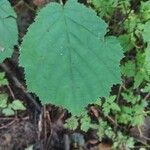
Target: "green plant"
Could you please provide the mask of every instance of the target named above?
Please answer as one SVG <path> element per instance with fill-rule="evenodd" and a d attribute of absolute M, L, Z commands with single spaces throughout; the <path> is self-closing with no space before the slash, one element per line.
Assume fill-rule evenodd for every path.
<path fill-rule="evenodd" d="M 140 14 L 140 16 L 143 22 L 148 21 L 150 18 L 150 1 L 149 0 L 145 2 L 141 1 Z"/>
<path fill-rule="evenodd" d="M 107 96 L 112 85 L 121 82 L 119 63 L 123 55 L 120 44 L 115 37 L 109 36 L 104 37 L 107 31 L 107 26 L 105 22 L 97 16 L 95 12 L 81 4 L 80 4 L 73 0 L 68 0 L 64 6 L 57 3 L 52 3 L 48 5 L 40 11 L 34 23 L 30 26 L 26 35 L 23 40 L 20 53 L 20 64 L 25 68 L 26 82 L 29 90 L 36 93 L 41 99 L 43 104 L 49 102 L 63 106 L 76 115 L 82 112 L 83 107 L 91 103 L 100 96 Z"/>
<path fill-rule="evenodd" d="M 103 17 L 110 18 L 113 14 L 118 3 L 118 0 L 104 0 L 106 1 L 102 0 L 92 0 L 88 2 L 92 4 L 93 4 L 95 8 L 98 12 L 101 17 Z"/>
<path fill-rule="evenodd" d="M 93 125 L 93 128 L 97 129 L 98 133 L 97 131 L 97 136 L 98 134 L 100 140 L 101 142 L 103 138 L 107 137 L 113 140 L 115 136 L 115 134 L 112 128 L 111 129 L 111 125 L 110 127 L 107 122 L 102 120 L 101 118 L 99 121 L 99 124 L 97 125 Z"/>
<path fill-rule="evenodd" d="M 15 114 L 15 112 L 19 111 L 23 111 L 27 109 L 25 107 L 20 100 L 15 100 L 11 103 L 8 104 L 8 100 L 6 95 L 0 94 L 0 115 L 1 113 L 6 116 L 11 116 Z"/>
<path fill-rule="evenodd" d="M 16 17 L 15 13 L 11 7 L 8 1 L 6 0 L 0 0 L 0 64 L 6 57 L 10 57 L 13 51 L 13 47 L 16 43 L 17 44 L 18 33 L 16 21 Z"/>
<path fill-rule="evenodd" d="M 84 113 L 80 116 L 82 116 L 80 120 L 80 125 L 81 123 L 80 128 L 81 130 L 85 132 L 87 132 L 88 131 L 91 126 L 92 128 L 91 119 L 87 113 Z"/>
<path fill-rule="evenodd" d="M 143 103 L 141 104 L 136 104 L 136 105 L 131 107 L 123 106 L 121 109 L 121 113 L 117 116 L 118 120 L 119 123 L 128 124 L 134 126 L 139 126 L 143 125 L 145 116 L 147 114 L 144 112 L 145 104 Z"/>
<path fill-rule="evenodd" d="M 9 84 L 8 83 L 7 79 L 5 79 L 5 73 L 0 73 L 0 86 L 4 86 Z"/>
<path fill-rule="evenodd" d="M 111 148 L 115 150 L 119 149 L 123 149 L 124 148 L 125 149 L 134 148 L 135 141 L 134 140 L 132 137 L 127 137 L 129 136 L 124 135 L 120 132 L 117 132 L 117 135 L 115 139 L 114 138 L 113 148 Z"/>
<path fill-rule="evenodd" d="M 79 126 L 80 123 L 80 129 L 85 132 L 87 132 L 90 128 L 91 126 L 92 128 L 91 119 L 87 113 L 86 111 L 85 113 L 81 113 L 83 114 L 79 117 L 72 116 L 71 118 L 67 119 L 65 124 L 65 128 L 67 128 L 71 130 L 76 130 Z"/>
<path fill-rule="evenodd" d="M 117 114 L 117 117 L 118 123 L 121 123 L 134 126 L 139 126 L 143 125 L 144 121 L 144 119 L 146 115 L 145 109 L 147 105 L 147 103 L 143 98 L 142 100 L 141 96 L 137 96 L 130 92 L 125 92 L 127 93 L 122 93 L 123 99 L 125 100 L 126 104 L 126 106 L 122 106 L 120 107 L 121 111 Z"/>
<path fill-rule="evenodd" d="M 66 120 L 65 124 L 65 128 L 72 130 L 76 130 L 78 126 L 78 118 L 77 118 L 74 116 Z"/>
<path fill-rule="evenodd" d="M 105 116 L 106 114 L 106 116 L 109 115 L 109 113 L 116 113 L 120 111 L 120 107 L 118 105 L 115 101 L 116 100 L 116 96 L 111 96 L 107 97 L 104 101 L 103 103 L 102 101 L 102 110 Z"/>
<path fill-rule="evenodd" d="M 112 150 L 113 148 L 113 150 L 122 149 L 123 147 L 128 148 L 133 148 L 135 143 L 134 139 L 130 137 L 122 132 L 119 131 L 115 132 L 114 132 L 112 128 L 106 121 L 100 120 L 99 119 L 99 124 L 97 125 L 93 125 L 93 129 L 94 128 L 98 130 L 97 134 L 99 137 L 101 142 L 102 140 L 102 139 L 107 137 L 108 138 L 112 140 L 113 142 Z"/>
<path fill-rule="evenodd" d="M 150 91 L 150 84 L 149 81 L 143 89 L 142 90 L 141 88 L 142 92 L 149 93 Z"/>
<path fill-rule="evenodd" d="M 136 72 L 136 67 L 135 62 L 130 60 L 131 61 L 127 61 L 124 65 L 121 66 L 121 71 L 124 76 L 129 77 L 134 77 Z"/>
<path fill-rule="evenodd" d="M 1 113 L 6 116 L 10 116 L 14 115 L 16 111 L 22 110 L 22 111 L 26 110 L 25 106 L 23 104 L 20 100 L 13 100 L 11 104 L 8 100 L 8 96 L 5 94 L 0 94 L 0 113 Z"/>
<path fill-rule="evenodd" d="M 144 41 L 147 43 L 147 47 L 145 49 L 145 55 L 146 53 L 145 58 L 146 56 L 145 61 L 145 65 L 147 70 L 150 76 L 150 67 L 149 69 L 150 65 L 149 61 L 150 59 L 150 42 L 149 37 L 150 33 L 149 28 L 150 30 L 149 24 L 150 26 L 150 21 L 149 21 L 147 22 L 146 22 L 143 28 L 143 32 L 142 33 Z"/>
<path fill-rule="evenodd" d="M 101 140 L 106 137 L 110 138 L 113 142 L 113 144 L 112 149 L 116 150 L 118 149 L 122 149 L 123 147 L 128 148 L 133 148 L 134 146 L 134 139 L 126 135 L 119 131 L 115 133 L 111 127 L 112 126 L 109 126 L 107 122 L 102 120 L 99 120 L 100 123 L 99 124 L 96 129 L 98 130 L 98 133 L 97 133 L 100 139 Z"/>
<path fill-rule="evenodd" d="M 10 116 L 14 115 L 16 111 L 23 110 L 21 111 L 25 110 L 27 109 L 25 107 L 21 101 L 16 99 L 15 101 L 14 99 L 11 103 L 8 99 L 8 95 L 5 93 L 0 93 L 0 115 L 1 113 L 6 116 Z M 6 78 L 5 77 L 5 73 L 0 73 L 0 87 L 4 86 L 8 86 L 8 82 Z"/>
<path fill-rule="evenodd" d="M 126 102 L 131 104 L 132 105 L 137 104 L 140 100 L 142 98 L 138 95 L 139 96 L 135 96 L 130 90 L 128 93 L 128 90 L 125 94 L 125 92 L 120 94 L 124 97 L 123 98 Z"/>

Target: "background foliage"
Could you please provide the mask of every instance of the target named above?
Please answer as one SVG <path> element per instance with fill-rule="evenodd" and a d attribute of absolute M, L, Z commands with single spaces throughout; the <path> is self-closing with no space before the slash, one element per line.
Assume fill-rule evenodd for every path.
<path fill-rule="evenodd" d="M 15 44 L 17 44 L 18 35 L 18 31 L 16 21 L 16 16 L 14 11 L 11 7 L 9 2 L 6 0 L 1 0 L 0 3 L 0 62 L 2 62 L 6 57 L 10 57 L 13 51 L 13 48 Z"/>

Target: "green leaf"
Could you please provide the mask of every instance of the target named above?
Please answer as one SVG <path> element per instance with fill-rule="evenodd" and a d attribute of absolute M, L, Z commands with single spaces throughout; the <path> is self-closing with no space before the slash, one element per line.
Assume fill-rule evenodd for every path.
<path fill-rule="evenodd" d="M 131 92 L 127 92 L 129 93 L 124 93 L 120 94 L 122 95 L 124 100 L 129 103 L 134 104 L 138 103 L 140 101 L 141 97 L 138 95 L 139 96 L 135 95 L 137 96 L 133 95 L 133 93 Z"/>
<path fill-rule="evenodd" d="M 132 121 L 132 125 L 135 126 L 140 126 L 144 124 L 145 115 L 144 110 L 144 109 L 146 106 L 144 100 L 143 100 L 141 104 L 137 104 L 133 107 L 132 108 L 132 112 L 133 110 L 132 115 L 133 113 Z"/>
<path fill-rule="evenodd" d="M 150 21 L 149 21 L 145 23 L 143 33 L 142 33 L 144 41 L 147 42 L 148 45 L 145 51 L 146 54 L 145 63 L 146 68 L 150 76 Z"/>
<path fill-rule="evenodd" d="M 73 130 L 77 129 L 78 125 L 78 119 L 77 118 L 73 116 L 73 117 L 70 118 L 66 120 L 65 127 L 66 128 L 71 129 L 69 130 Z"/>
<path fill-rule="evenodd" d="M 87 115 L 89 114 L 84 114 L 83 117 L 82 116 L 80 123 L 81 121 L 81 130 L 85 132 L 87 132 L 92 125 L 91 124 L 91 118 Z"/>
<path fill-rule="evenodd" d="M 7 107 L 7 100 L 8 96 L 5 94 L 0 94 L 0 109 L 3 108 Z"/>
<path fill-rule="evenodd" d="M 128 32 L 129 33 L 135 32 L 134 31 L 141 22 L 139 16 L 135 14 L 135 13 L 131 11 L 129 16 L 127 18 L 124 23 L 124 27 Z"/>
<path fill-rule="evenodd" d="M 115 112 L 120 111 L 120 108 L 116 102 L 115 103 L 116 96 L 108 96 L 110 97 L 106 97 L 106 99 L 105 99 L 103 104 L 102 107 L 103 112 L 106 116 L 109 115 L 110 112 L 114 113 Z"/>
<path fill-rule="evenodd" d="M 40 11 L 34 23 L 30 27 L 28 32 L 23 41 L 20 56 L 20 63 L 25 69 L 27 86 L 30 91 L 35 92 L 39 96 L 43 103 L 51 103 L 64 106 L 65 107 L 75 114 L 82 112 L 83 107 L 94 101 L 100 96 L 107 96 L 112 85 L 121 82 L 119 63 L 123 55 L 121 47 L 116 38 L 112 37 L 104 37 L 107 26 L 104 21 L 99 18 L 94 11 L 75 1 L 70 0 L 63 6 L 56 3 L 51 3 Z"/>
<path fill-rule="evenodd" d="M 112 129 L 107 123 L 106 121 L 100 120 L 99 119 L 99 123 L 97 127 L 97 132 L 98 130 L 97 134 L 99 137 L 101 142 L 102 138 L 103 138 L 107 136 L 107 137 L 111 139 L 114 138 L 115 134 Z"/>
<path fill-rule="evenodd" d="M 144 26 L 143 35 L 144 41 L 149 43 L 150 41 L 150 21 L 146 22 Z"/>
<path fill-rule="evenodd" d="M 144 100 L 142 100 L 141 103 L 137 102 L 140 104 L 135 103 L 130 106 L 126 107 L 128 106 L 122 106 L 121 111 L 121 112 L 122 113 L 118 114 L 117 119 L 119 123 L 122 123 L 127 125 L 128 124 L 135 126 L 140 126 L 144 124 L 145 114 L 144 110 L 147 105 L 147 102 Z"/>
<path fill-rule="evenodd" d="M 11 108 L 14 110 L 26 110 L 25 106 L 23 104 L 20 100 L 14 100 L 11 104 Z"/>
<path fill-rule="evenodd" d="M 149 0 L 147 1 L 143 1 L 145 2 L 141 1 L 140 11 L 141 17 L 141 19 L 144 21 L 146 21 L 150 19 L 150 1 Z"/>
<path fill-rule="evenodd" d="M 121 73 L 125 76 L 129 77 L 133 77 L 134 76 L 136 72 L 136 68 L 135 63 L 134 61 L 128 61 L 123 65 L 121 67 Z"/>
<path fill-rule="evenodd" d="M 135 76 L 134 79 L 134 89 L 138 88 L 143 81 L 144 79 L 143 73 L 139 71 L 138 71 Z"/>
<path fill-rule="evenodd" d="M 132 121 L 132 108 L 126 106 L 122 106 L 121 111 L 121 112 L 122 113 L 118 114 L 117 119 L 119 123 L 128 124 Z"/>
<path fill-rule="evenodd" d="M 123 48 L 124 52 L 131 50 L 134 46 L 132 40 L 132 34 L 122 34 L 124 35 L 120 35 L 118 38 L 119 42 L 120 40 L 121 45 Z"/>
<path fill-rule="evenodd" d="M 116 7 L 117 7 L 118 1 L 119 0 L 91 0 L 91 2 L 94 6 L 98 12 L 99 12 L 101 17 L 111 17 L 109 16 L 113 15 L 113 13 Z"/>
<path fill-rule="evenodd" d="M 15 112 L 9 107 L 4 109 L 3 108 L 2 113 L 6 116 L 11 116 L 15 114 Z"/>
<path fill-rule="evenodd" d="M 146 66 L 149 64 L 145 64 L 146 62 L 145 63 L 146 59 L 145 61 L 146 57 L 147 57 L 145 52 L 142 52 L 138 51 L 136 55 L 136 59 L 135 64 L 136 62 L 135 66 L 136 66 L 134 78 L 134 89 L 138 88 L 143 82 L 144 81 L 150 81 L 149 75 L 148 73 L 148 69 L 147 71 Z"/>
<path fill-rule="evenodd" d="M 18 35 L 17 26 L 15 17 L 16 17 L 15 13 L 11 7 L 9 2 L 7 1 L 9 0 L 0 0 L 0 64 L 6 57 L 10 57 L 13 51 L 13 46 L 17 43 L 17 39 Z"/>
<path fill-rule="evenodd" d="M 150 83 L 147 83 L 143 90 L 143 92 L 145 92 L 149 93 L 150 91 Z"/>
<path fill-rule="evenodd" d="M 145 66 L 149 75 L 150 75 L 150 42 L 149 40 L 148 46 L 145 50 L 146 55 L 145 62 Z M 150 33 L 149 36 L 150 38 Z"/>
<path fill-rule="evenodd" d="M 113 142 L 113 146 L 112 149 L 117 150 L 115 149 L 119 149 L 123 147 L 126 149 L 128 149 L 133 148 L 134 150 L 134 146 L 135 142 L 133 138 L 128 136 L 123 133 L 119 131 L 116 133 L 116 136 Z"/>
<path fill-rule="evenodd" d="M 6 78 L 5 80 L 5 73 L 0 73 L 0 86 L 8 85 L 8 82 Z"/>

